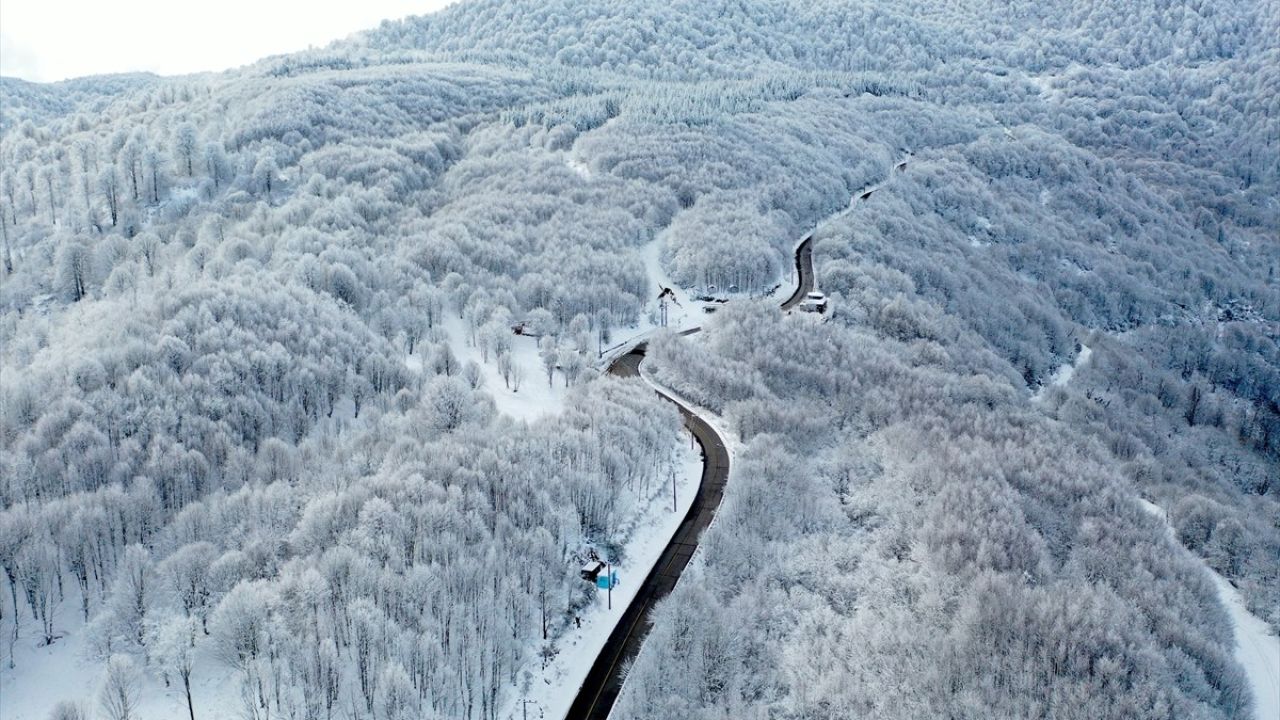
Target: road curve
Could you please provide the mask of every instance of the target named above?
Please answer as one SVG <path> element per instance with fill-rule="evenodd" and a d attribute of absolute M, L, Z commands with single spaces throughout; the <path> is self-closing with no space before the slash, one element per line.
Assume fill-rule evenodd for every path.
<path fill-rule="evenodd" d="M 637 656 L 652 625 L 650 614 L 655 603 L 672 591 L 696 549 L 700 535 L 709 526 L 722 499 L 729 473 L 729 457 L 723 440 L 707 422 L 670 396 L 657 390 L 658 395 L 676 405 L 688 429 L 702 449 L 703 471 L 697 495 L 671 540 L 646 578 L 637 594 L 613 630 L 592 666 L 566 716 L 566 720 L 606 720 L 624 683 L 623 669 Z M 793 308 L 814 286 L 812 255 L 813 237 L 811 233 L 797 246 L 795 259 L 799 280 L 797 289 L 781 306 L 784 311 Z M 609 366 L 609 373 L 621 377 L 639 377 L 639 368 L 647 350 L 647 343 L 640 343 L 628 353 L 617 358 Z M 698 332 L 699 327 L 680 333 L 686 335 Z"/>
<path fill-rule="evenodd" d="M 591 668 L 566 716 L 566 720 L 607 720 L 623 684 L 622 671 L 637 655 L 652 625 L 650 614 L 654 603 L 671 592 L 696 549 L 699 536 L 709 525 L 722 499 L 729 472 L 729 458 L 723 440 L 708 423 L 666 393 L 655 389 L 659 396 L 675 404 L 683 417 L 685 427 L 692 433 L 702 449 L 703 472 L 698 492 L 682 523 L 611 634 Z M 783 312 L 794 308 L 815 285 L 812 255 L 815 229 L 796 247 L 795 260 L 799 281 L 795 291 L 780 305 Z M 612 360 L 608 373 L 621 377 L 640 377 L 639 369 L 647 350 L 647 343 L 641 342 L 628 353 Z M 864 201 L 889 181 L 887 176 L 883 182 L 866 188 L 858 197 Z M 908 149 L 895 165 L 897 171 L 905 171 L 911 153 Z M 684 336 L 699 332 L 701 328 L 695 327 L 679 333 Z M 844 215 L 844 210 L 827 220 Z"/>
<path fill-rule="evenodd" d="M 813 233 L 804 238 L 796 250 L 795 261 L 799 282 L 795 291 L 781 304 L 781 309 L 785 311 L 791 309 L 799 303 L 807 293 L 814 289 L 814 277 L 812 259 Z"/>
<path fill-rule="evenodd" d="M 672 591 L 696 549 L 699 536 L 709 525 L 722 499 L 729 473 L 729 456 L 723 440 L 707 422 L 665 393 L 656 390 L 658 395 L 676 405 L 687 428 L 702 449 L 703 470 L 697 494 L 678 528 L 607 640 L 592 666 L 566 716 L 569 720 L 604 720 L 608 716 L 623 685 L 622 670 L 638 653 L 652 625 L 650 614 L 655 603 Z M 647 347 L 642 343 L 612 363 L 608 372 L 620 377 L 638 377 Z"/>

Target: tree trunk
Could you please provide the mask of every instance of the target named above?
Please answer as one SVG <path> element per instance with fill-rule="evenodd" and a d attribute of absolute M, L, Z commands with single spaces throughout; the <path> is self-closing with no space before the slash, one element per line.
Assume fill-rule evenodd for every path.
<path fill-rule="evenodd" d="M 194 716 L 194 712 L 190 682 L 190 672 L 184 672 L 182 675 L 183 682 L 188 708 L 190 720 L 195 720 Z"/>

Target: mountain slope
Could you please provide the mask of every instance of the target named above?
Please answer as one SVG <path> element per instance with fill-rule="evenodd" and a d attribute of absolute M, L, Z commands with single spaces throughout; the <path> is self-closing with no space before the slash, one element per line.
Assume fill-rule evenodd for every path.
<path fill-rule="evenodd" d="M 1236 585 L 1254 614 L 1280 627 L 1280 344 L 1277 14 L 1268 2 L 1086 3 L 681 2 L 473 2 L 220 75 L 83 80 L 50 88 L 3 81 L 0 193 L 4 254 L 0 333 L 0 609 L 1 694 L 41 717 L 57 699 L 96 701 L 95 672 L 137 670 L 153 703 L 182 710 L 181 697 L 159 689 L 190 656 L 213 701 L 253 715 L 504 717 L 593 595 L 575 576 L 588 551 L 621 554 L 670 473 L 678 419 L 641 389 L 588 371 L 600 350 L 660 323 L 650 257 L 689 293 L 732 296 L 699 339 L 654 338 L 650 363 L 663 384 L 723 417 L 744 446 L 722 512 L 689 572 L 663 605 L 618 706 L 623 717 L 924 716 L 1237 717 L 1251 701 L 1212 582 L 1136 504 L 1140 495 L 1168 508 L 1178 540 Z M 785 280 L 796 240 L 829 217 L 814 237 L 818 287 L 833 299 L 829 322 L 779 316 L 764 296 Z M 81 686 L 32 698 L 23 659 L 86 649 Z M 565 386 L 564 401 L 533 424 L 508 417 L 522 382 Z"/>

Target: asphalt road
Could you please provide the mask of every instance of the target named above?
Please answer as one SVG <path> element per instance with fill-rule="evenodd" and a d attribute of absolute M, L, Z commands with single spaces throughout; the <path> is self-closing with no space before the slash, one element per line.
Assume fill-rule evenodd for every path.
<path fill-rule="evenodd" d="M 812 258 L 813 235 L 809 234 L 797 248 L 795 261 L 799 278 L 799 283 L 794 293 L 782 303 L 781 309 L 785 311 L 795 307 L 814 286 L 814 278 Z"/>
<path fill-rule="evenodd" d="M 652 625 L 650 614 L 655 603 L 672 591 L 696 549 L 699 536 L 709 525 L 722 499 L 729 472 L 729 457 L 722 438 L 703 420 L 666 394 L 658 392 L 659 396 L 675 404 L 702 451 L 703 471 L 697 494 L 672 539 L 662 553 L 596 659 L 566 717 L 575 720 L 606 719 L 623 685 L 622 670 L 638 653 Z M 622 377 L 637 377 L 647 347 L 642 343 L 610 366 L 610 373 Z"/>
<path fill-rule="evenodd" d="M 685 426 L 694 436 L 702 450 L 703 472 L 697 495 L 683 520 L 634 599 L 619 621 L 596 659 L 566 716 L 567 720 L 606 720 L 623 685 L 622 671 L 638 654 L 652 626 L 650 615 L 654 604 L 672 591 L 696 549 L 700 535 L 709 526 L 722 499 L 729 473 L 729 457 L 722 438 L 701 418 L 662 391 L 656 391 L 659 396 L 675 404 L 683 417 Z M 800 281 L 796 290 L 781 306 L 784 311 L 793 308 L 814 286 L 812 255 L 813 238 L 811 234 L 803 240 L 796 250 L 796 264 Z M 610 364 L 609 373 L 621 377 L 639 377 L 639 368 L 648 347 L 642 343 Z M 695 327 L 680 334 L 687 335 L 700 331 Z"/>

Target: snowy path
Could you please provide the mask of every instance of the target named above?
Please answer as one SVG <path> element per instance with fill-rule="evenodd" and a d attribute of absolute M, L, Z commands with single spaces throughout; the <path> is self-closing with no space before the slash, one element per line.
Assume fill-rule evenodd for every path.
<path fill-rule="evenodd" d="M 1271 633 L 1266 623 L 1248 611 L 1240 594 L 1224 577 L 1205 565 L 1213 580 L 1221 602 L 1227 609 L 1232 622 L 1235 642 L 1234 655 L 1244 668 L 1254 699 L 1254 717 L 1258 720 L 1274 720 L 1280 717 L 1280 638 Z M 1144 499 L 1139 498 L 1144 509 L 1164 522 L 1169 539 L 1178 547 L 1182 547 L 1175 534 L 1164 509 Z"/>

